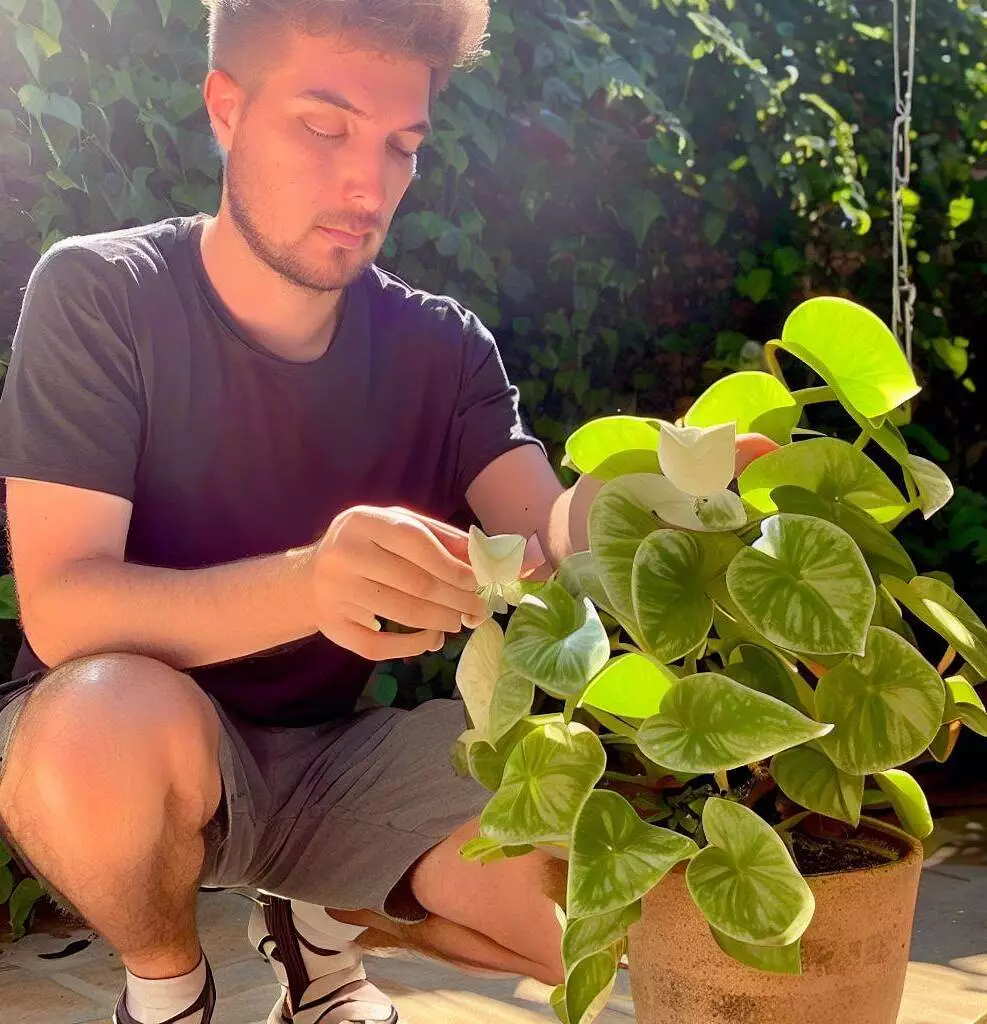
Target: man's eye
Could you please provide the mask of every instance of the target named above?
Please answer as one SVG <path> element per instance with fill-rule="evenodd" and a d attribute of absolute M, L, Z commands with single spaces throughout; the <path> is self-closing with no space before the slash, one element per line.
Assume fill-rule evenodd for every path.
<path fill-rule="evenodd" d="M 415 151 L 408 150 L 391 142 L 390 148 L 397 154 L 406 159 L 417 159 L 417 152 Z"/>
<path fill-rule="evenodd" d="M 303 120 L 303 124 L 307 131 L 320 138 L 327 139 L 338 139 L 342 138 L 344 133 L 340 133 L 328 132 L 317 129 L 307 122 Z"/>

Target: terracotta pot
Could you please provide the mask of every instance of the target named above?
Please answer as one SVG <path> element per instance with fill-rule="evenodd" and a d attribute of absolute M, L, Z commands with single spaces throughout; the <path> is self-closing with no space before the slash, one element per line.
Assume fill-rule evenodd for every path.
<path fill-rule="evenodd" d="M 922 846 L 904 832 L 870 820 L 867 825 L 900 842 L 903 855 L 897 862 L 860 870 L 808 877 L 817 904 L 814 917 L 802 940 L 803 973 L 800 977 L 761 972 L 736 962 L 720 950 L 686 888 L 684 867 L 672 872 L 644 898 L 642 919 L 629 932 L 631 981 L 637 1024 L 895 1024 L 901 1000 L 922 859 Z"/>

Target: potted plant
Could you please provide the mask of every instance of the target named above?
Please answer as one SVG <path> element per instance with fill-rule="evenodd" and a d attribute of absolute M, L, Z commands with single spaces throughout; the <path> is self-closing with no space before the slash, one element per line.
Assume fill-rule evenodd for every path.
<path fill-rule="evenodd" d="M 944 577 L 920 574 L 892 530 L 913 511 L 931 516 L 953 492 L 940 468 L 909 451 L 894 416 L 920 389 L 892 334 L 879 318 L 848 300 L 821 296 L 798 306 L 764 354 L 770 372 L 737 372 L 713 384 L 677 424 L 620 415 L 590 422 L 569 437 L 566 462 L 599 489 L 589 512 L 589 551 L 575 553 L 544 585 L 517 585 L 523 540 L 474 536 L 473 563 L 494 611 L 516 603 L 505 630 L 492 618 L 470 636 L 456 673 L 471 725 L 455 747 L 454 762 L 492 791 L 477 838 L 462 853 L 482 862 L 545 848 L 569 860 L 562 949 L 567 979 L 551 1000 L 561 1021 L 584 1024 L 598 1016 L 627 948 L 638 1020 L 644 1024 L 813 1024 L 894 1024 L 900 1001 L 924 837 L 933 829 L 927 801 L 906 765 L 920 757 L 948 757 L 961 723 L 987 736 L 987 714 L 973 686 L 987 674 L 987 629 Z M 855 435 L 850 442 L 804 428 L 806 410 L 824 401 L 841 404 Z M 779 446 L 733 477 L 736 436 L 763 433 Z M 822 380 L 817 386 L 790 391 L 779 367 L 782 353 L 804 363 Z M 892 810 L 902 828 L 882 822 Z"/>

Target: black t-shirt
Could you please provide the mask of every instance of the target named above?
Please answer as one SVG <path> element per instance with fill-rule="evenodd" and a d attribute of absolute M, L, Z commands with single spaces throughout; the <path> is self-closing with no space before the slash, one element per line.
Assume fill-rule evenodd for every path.
<path fill-rule="evenodd" d="M 340 511 L 357 504 L 402 505 L 447 520 L 464 508 L 466 488 L 485 466 L 510 449 L 532 442 L 519 420 L 516 390 L 509 385 L 492 336 L 475 316 L 453 300 L 418 291 L 374 265 L 349 287 L 337 333 L 322 358 L 297 364 L 274 355 L 245 336 L 210 285 L 200 254 L 201 218 L 175 218 L 151 226 L 61 241 L 41 259 L 28 284 L 0 407 L 0 475 L 50 481 L 123 496 L 134 504 L 125 557 L 132 562 L 177 569 L 194 569 L 313 543 Z M 232 710 L 254 721 L 303 725 L 350 712 L 369 675 L 370 664 L 319 635 L 250 657 L 190 670 L 199 684 Z M 42 666 L 26 644 L 15 671 L 19 674 Z"/>

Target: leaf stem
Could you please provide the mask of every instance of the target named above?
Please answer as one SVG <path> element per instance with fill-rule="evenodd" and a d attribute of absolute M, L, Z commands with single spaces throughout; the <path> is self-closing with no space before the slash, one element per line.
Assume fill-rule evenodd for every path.
<path fill-rule="evenodd" d="M 836 394 L 832 387 L 826 386 L 818 386 L 798 390 L 792 393 L 792 396 L 801 407 L 804 407 L 811 404 L 817 404 L 837 400 Z"/>
<path fill-rule="evenodd" d="M 780 834 L 789 832 L 806 818 L 813 812 L 807 810 L 803 810 L 775 825 L 774 830 Z"/>
<path fill-rule="evenodd" d="M 952 646 L 947 646 L 946 650 L 937 666 L 937 671 L 941 675 L 947 671 L 955 659 L 957 653 Z"/>

